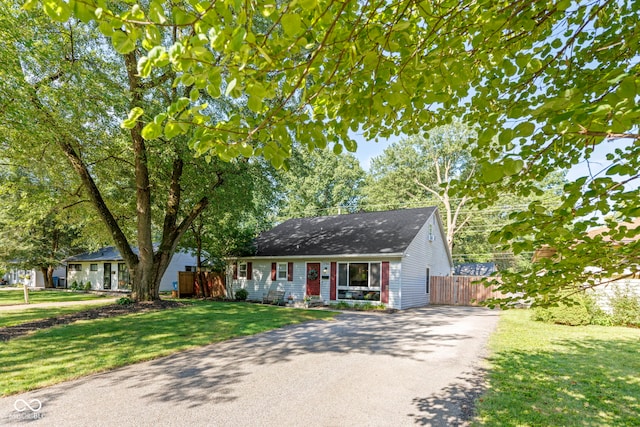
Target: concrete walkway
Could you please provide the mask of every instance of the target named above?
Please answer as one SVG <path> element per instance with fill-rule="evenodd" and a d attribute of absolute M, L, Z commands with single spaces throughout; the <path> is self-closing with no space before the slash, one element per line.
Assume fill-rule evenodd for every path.
<path fill-rule="evenodd" d="M 484 389 L 482 361 L 485 345 L 498 320 L 498 313 L 484 308 L 458 307 L 429 307 L 392 314 L 343 313 L 333 321 L 316 321 L 212 345 L 43 389 L 0 399 L 0 425 L 21 425 L 28 423 L 50 426 L 321 426 L 465 426 L 471 414 L 473 401 Z"/>
<path fill-rule="evenodd" d="M 98 299 L 89 300 L 71 301 L 50 302 L 44 303 L 16 304 L 14 305 L 0 305 L 0 312 L 7 311 L 12 311 L 28 309 L 41 308 L 59 307 L 70 306 L 80 306 L 85 305 L 89 306 L 94 305 L 114 303 L 119 298 L 100 298 Z"/>

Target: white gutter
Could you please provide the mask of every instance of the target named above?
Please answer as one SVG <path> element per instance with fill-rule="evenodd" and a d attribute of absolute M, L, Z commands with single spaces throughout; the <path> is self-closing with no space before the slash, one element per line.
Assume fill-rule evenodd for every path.
<path fill-rule="evenodd" d="M 231 257 L 225 258 L 228 260 L 251 259 L 264 260 L 270 260 L 285 259 L 289 260 L 294 259 L 335 259 L 358 258 L 379 258 L 383 259 L 392 258 L 401 258 L 405 254 L 402 252 L 397 252 L 393 253 L 385 253 L 363 254 L 347 254 L 333 255 L 329 254 L 325 255 L 301 255 L 279 256 L 258 256 L 236 257 Z"/>

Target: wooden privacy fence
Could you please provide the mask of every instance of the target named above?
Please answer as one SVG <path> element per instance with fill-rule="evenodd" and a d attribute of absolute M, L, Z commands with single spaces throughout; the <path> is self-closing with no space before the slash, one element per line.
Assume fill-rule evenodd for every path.
<path fill-rule="evenodd" d="M 487 287 L 480 283 L 472 283 L 482 279 L 484 277 L 468 276 L 432 276 L 430 286 L 430 304 L 454 305 L 465 306 L 477 306 L 479 302 L 483 301 L 490 298 L 499 298 L 503 296 L 500 292 L 494 291 L 493 286 Z"/>
<path fill-rule="evenodd" d="M 199 273 L 193 272 L 179 272 L 179 296 L 192 296 L 194 295 L 203 296 L 202 290 L 206 289 L 207 296 L 218 298 L 222 298 L 226 297 L 226 283 L 224 273 L 212 272 L 203 272 Z M 205 289 L 201 286 L 200 282 L 204 285 Z"/>

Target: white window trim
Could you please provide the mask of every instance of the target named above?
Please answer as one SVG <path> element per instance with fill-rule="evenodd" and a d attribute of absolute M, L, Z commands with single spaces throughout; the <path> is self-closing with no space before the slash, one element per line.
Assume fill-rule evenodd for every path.
<path fill-rule="evenodd" d="M 378 261 L 355 261 L 353 262 L 341 262 L 337 263 L 336 280 L 336 285 L 337 289 L 350 290 L 348 289 L 357 290 L 382 290 L 382 262 Z M 368 264 L 367 282 L 367 286 L 361 286 L 339 285 L 340 278 L 339 275 L 340 270 L 339 265 L 342 264 L 347 264 L 347 275 L 348 273 L 350 264 L 364 264 L 364 263 Z M 379 286 L 375 287 L 371 286 L 371 264 L 379 264 Z M 348 283 L 348 276 L 347 281 Z"/>
<path fill-rule="evenodd" d="M 247 277 L 247 271 L 248 271 L 246 262 L 239 262 L 238 265 L 238 278 L 241 279 L 246 279 Z"/>
<path fill-rule="evenodd" d="M 276 279 L 279 280 L 287 280 L 288 278 L 288 262 L 278 262 L 276 268 Z M 281 270 L 281 266 L 284 266 L 284 270 Z M 280 274 L 283 273 L 283 275 Z"/>

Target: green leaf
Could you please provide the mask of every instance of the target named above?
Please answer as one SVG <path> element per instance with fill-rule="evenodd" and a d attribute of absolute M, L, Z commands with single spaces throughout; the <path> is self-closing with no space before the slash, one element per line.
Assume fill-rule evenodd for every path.
<path fill-rule="evenodd" d="M 236 86 L 237 82 L 237 79 L 235 78 L 228 83 L 225 92 L 225 96 L 229 96 L 230 94 Z"/>
<path fill-rule="evenodd" d="M 185 25 L 190 24 L 193 22 L 194 18 L 179 7 L 175 5 L 172 9 L 172 14 L 174 23 L 177 25 Z"/>
<path fill-rule="evenodd" d="M 138 74 L 142 77 L 148 77 L 150 74 L 153 67 L 153 63 L 152 62 L 147 56 L 142 56 L 138 61 L 137 66 L 137 70 Z"/>
<path fill-rule="evenodd" d="M 70 0 L 69 5 L 73 12 L 74 16 L 80 19 L 84 24 L 88 23 L 95 18 L 95 8 L 93 8 L 84 2 L 76 0 Z"/>
<path fill-rule="evenodd" d="M 249 158 L 253 155 L 254 151 L 253 146 L 250 145 L 243 142 L 243 144 L 242 142 L 238 148 L 238 149 L 241 155 L 246 158 Z"/>
<path fill-rule="evenodd" d="M 210 84 L 206 86 L 206 90 L 209 95 L 210 96 L 215 99 L 216 98 L 218 98 L 221 94 L 220 87 L 221 86 L 217 85 Z"/>
<path fill-rule="evenodd" d="M 317 0 L 299 0 L 298 3 L 304 9 L 308 11 L 310 11 L 316 8 L 317 6 Z"/>
<path fill-rule="evenodd" d="M 524 165 L 523 161 L 519 159 L 515 160 L 510 158 L 506 158 L 503 162 L 503 167 L 504 175 L 509 176 L 515 175 L 522 170 Z"/>
<path fill-rule="evenodd" d="M 344 140 L 344 146 L 347 150 L 348 151 L 353 153 L 356 152 L 357 148 L 357 142 L 354 140 L 348 138 Z"/>
<path fill-rule="evenodd" d="M 492 164 L 485 163 L 482 166 L 481 178 L 483 182 L 488 183 L 494 183 L 500 181 L 504 177 L 504 173 L 503 169 Z"/>
<path fill-rule="evenodd" d="M 518 124 L 514 130 L 515 135 L 519 137 L 526 137 L 532 135 L 535 129 L 535 125 L 533 123 L 529 122 L 524 122 L 519 124 Z"/>
<path fill-rule="evenodd" d="M 70 18 L 72 11 L 68 4 L 61 0 L 44 0 L 43 3 L 43 9 L 46 14 L 52 19 L 58 22 L 66 22 Z"/>
<path fill-rule="evenodd" d="M 141 134 L 145 140 L 153 140 L 158 138 L 162 135 L 163 131 L 163 127 L 159 124 L 153 122 L 149 123 L 143 127 Z"/>
<path fill-rule="evenodd" d="M 121 128 L 126 129 L 132 129 L 136 124 L 138 118 L 144 113 L 143 109 L 139 107 L 135 107 L 129 112 L 128 117 L 128 118 L 124 120 L 121 124 Z"/>
<path fill-rule="evenodd" d="M 167 139 L 171 139 L 183 133 L 181 126 L 178 123 L 174 121 L 169 121 L 165 126 L 164 130 L 164 134 Z"/>
<path fill-rule="evenodd" d="M 149 19 L 153 22 L 159 24 L 164 24 L 168 21 L 164 14 L 164 10 L 160 2 L 156 1 L 151 1 L 149 9 Z"/>
<path fill-rule="evenodd" d="M 123 55 L 131 52 L 136 49 L 135 41 L 130 34 L 125 32 L 121 30 L 115 30 L 111 38 L 112 40 L 112 44 L 118 53 L 123 54 Z"/>
<path fill-rule="evenodd" d="M 260 113 L 262 110 L 262 99 L 259 97 L 255 95 L 250 95 L 248 101 L 248 106 L 252 111 L 256 113 Z"/>
<path fill-rule="evenodd" d="M 200 93 L 200 92 L 198 89 L 194 88 L 192 88 L 190 92 L 190 98 L 191 102 L 195 102 L 199 99 Z"/>
<path fill-rule="evenodd" d="M 246 35 L 246 30 L 242 27 L 238 27 L 234 32 L 234 34 L 231 41 L 230 46 L 233 51 L 239 51 L 241 47 Z"/>
<path fill-rule="evenodd" d="M 290 13 L 286 13 L 288 14 L 283 15 L 281 19 L 281 23 L 284 31 L 286 35 L 292 37 L 297 35 L 301 32 L 302 28 L 302 21 L 300 16 L 296 14 Z"/>

